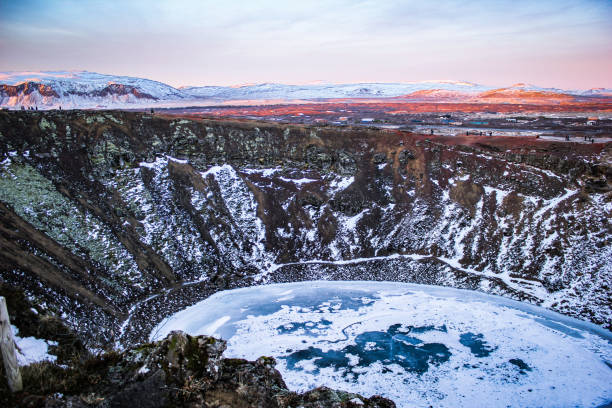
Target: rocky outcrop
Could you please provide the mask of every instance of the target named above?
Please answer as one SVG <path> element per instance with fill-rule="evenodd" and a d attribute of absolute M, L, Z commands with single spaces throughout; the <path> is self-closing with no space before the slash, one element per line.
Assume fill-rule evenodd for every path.
<path fill-rule="evenodd" d="M 262 357 L 255 361 L 223 358 L 222 354 L 226 347 L 225 342 L 211 337 L 199 336 L 193 337 L 180 332 L 173 332 L 164 340 L 139 346 L 120 353 L 114 352 L 86 359 L 73 365 L 63 368 L 47 363 L 25 368 L 24 372 L 28 379 L 24 392 L 13 395 L 7 394 L 2 397 L 3 402 L 15 406 L 44 407 L 89 407 L 93 406 L 157 408 L 168 407 L 230 407 L 239 408 L 256 407 L 267 408 L 312 407 L 347 408 L 392 408 L 396 405 L 390 400 L 377 396 L 366 398 L 359 395 L 324 388 L 318 388 L 302 394 L 288 390 L 280 374 L 275 368 L 275 359 L 268 357 Z"/>
<path fill-rule="evenodd" d="M 25 82 L 18 85 L 10 85 L 4 84 L 0 85 L 0 97 L 16 97 L 21 94 L 28 95 L 34 92 L 38 92 L 42 96 L 60 98 L 56 91 L 52 88 L 46 85 L 38 83 L 32 82 Z"/>

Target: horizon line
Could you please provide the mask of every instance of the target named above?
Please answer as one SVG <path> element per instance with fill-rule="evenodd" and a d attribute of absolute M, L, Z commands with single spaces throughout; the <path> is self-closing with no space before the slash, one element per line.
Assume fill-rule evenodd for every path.
<path fill-rule="evenodd" d="M 178 90 L 191 88 L 212 87 L 238 88 L 270 84 L 275 85 L 302 86 L 331 85 L 376 84 L 382 85 L 387 84 L 397 84 L 401 85 L 435 83 L 442 83 L 472 86 L 476 87 L 479 86 L 493 88 L 505 88 L 518 86 L 533 87 L 544 89 L 556 89 L 568 91 L 573 90 L 585 90 L 610 89 L 604 86 L 585 88 L 574 88 L 544 87 L 521 81 L 515 82 L 510 85 L 488 85 L 467 80 L 453 79 L 432 79 L 401 81 L 367 80 L 351 82 L 346 82 L 328 81 L 319 79 L 295 82 L 280 81 L 276 82 L 264 81 L 260 82 L 254 81 L 244 82 L 208 84 L 204 85 L 182 85 L 176 86 L 164 81 L 143 76 L 139 76 L 119 74 L 111 74 L 94 71 L 79 69 L 54 69 L 52 70 L 18 70 L 0 71 L 0 82 L 9 79 L 2 77 L 14 75 L 45 74 L 51 77 L 53 73 L 69 73 L 73 74 L 84 73 L 90 73 L 99 75 L 140 79 L 157 82 L 171 87 Z M 16 82 L 12 86 L 27 82 L 28 78 L 22 81 Z M 43 78 L 32 78 L 32 80 L 43 80 Z M 62 80 L 61 75 L 56 78 Z"/>

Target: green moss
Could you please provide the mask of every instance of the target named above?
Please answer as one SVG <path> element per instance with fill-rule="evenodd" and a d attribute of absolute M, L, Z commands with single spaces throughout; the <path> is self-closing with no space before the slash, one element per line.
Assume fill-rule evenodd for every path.
<path fill-rule="evenodd" d="M 336 391 L 336 395 L 337 395 L 341 402 L 345 402 L 353 399 L 357 397 L 357 395 L 355 394 L 350 393 L 342 391 Z"/>
<path fill-rule="evenodd" d="M 36 363 L 21 367 L 22 381 L 24 385 L 24 391 L 37 394 L 47 394 L 57 392 L 66 392 L 69 384 L 75 381 L 70 379 L 75 375 L 71 370 L 62 368 L 54 363 L 45 361 L 45 362 Z"/>
<path fill-rule="evenodd" d="M 154 343 L 144 343 L 142 344 L 141 344 L 135 348 L 134 349 L 135 352 L 140 353 L 147 353 L 149 352 L 156 347 L 156 344 Z"/>
<path fill-rule="evenodd" d="M 246 364 L 250 362 L 244 359 L 234 358 L 224 358 L 223 361 L 223 365 L 229 368 L 237 368 Z"/>
<path fill-rule="evenodd" d="M 48 395 L 56 393 L 71 395 L 80 394 L 92 387 L 98 387 L 103 384 L 109 369 L 121 361 L 121 353 L 111 352 L 102 355 L 93 357 L 68 368 L 63 367 L 51 362 L 46 361 L 21 367 L 21 371 L 24 388 L 24 392 L 33 395 Z M 4 395 L 6 380 L 2 372 L 0 376 L 0 396 Z M 0 397 L 0 403 L 9 402 Z"/>
<path fill-rule="evenodd" d="M 119 290 L 126 282 L 133 285 L 140 282 L 142 278 L 133 258 L 109 229 L 94 215 L 81 209 L 58 191 L 50 180 L 46 178 L 35 169 L 27 164 L 5 163 L 0 168 L 0 200 L 10 205 L 18 215 L 76 255 L 82 257 L 89 258 L 105 267 L 114 274 L 114 282 Z"/>
<path fill-rule="evenodd" d="M 105 117 L 100 115 L 88 115 L 85 120 L 87 124 L 92 124 L 96 122 L 100 123 L 104 123 L 105 121 Z"/>
<path fill-rule="evenodd" d="M 172 335 L 169 340 L 168 346 L 168 350 L 171 352 L 176 352 L 177 350 L 178 343 L 180 338 L 180 336 L 176 335 Z"/>
<path fill-rule="evenodd" d="M 39 124 L 39 128 L 43 131 L 52 131 L 54 132 L 57 128 L 54 122 L 51 122 L 46 119 L 47 118 L 43 116 L 40 121 Z"/>
<path fill-rule="evenodd" d="M 266 356 L 262 356 L 257 360 L 260 362 L 265 365 L 272 365 L 272 366 L 276 365 L 276 360 L 272 357 Z"/>
<path fill-rule="evenodd" d="M 123 121 L 114 117 L 113 115 L 109 114 L 105 114 L 104 116 L 108 119 L 115 123 L 119 124 L 123 124 Z"/>
<path fill-rule="evenodd" d="M 185 348 L 184 353 L 185 351 L 184 357 L 186 361 L 186 365 L 188 369 L 192 371 L 201 375 L 205 372 L 209 356 L 200 346 L 198 339 L 198 337 L 194 337 L 188 336 L 188 342 Z M 212 344 L 208 341 L 212 338 L 207 338 L 207 343 Z"/>

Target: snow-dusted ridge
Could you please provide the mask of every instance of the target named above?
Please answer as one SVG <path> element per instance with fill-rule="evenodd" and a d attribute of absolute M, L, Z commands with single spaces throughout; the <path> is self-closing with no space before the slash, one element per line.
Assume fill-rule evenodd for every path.
<path fill-rule="evenodd" d="M 269 83 L 236 87 L 196 87 L 182 88 L 186 92 L 197 97 L 217 98 L 226 100 L 247 99 L 308 99 L 347 98 L 398 97 L 422 90 L 438 89 L 458 92 L 473 93 L 481 92 L 492 88 L 486 86 L 464 82 L 446 81 L 425 81 L 421 82 L 389 83 L 326 84 L 304 85 L 293 85 Z"/>
<path fill-rule="evenodd" d="M 24 71 L 20 72 L 0 72 L 0 106 L 7 107 L 72 108 L 122 108 L 171 107 L 213 105 L 230 101 L 260 100 L 265 101 L 307 101 L 327 99 L 391 98 L 398 97 L 421 98 L 470 98 L 489 91 L 517 92 L 532 91 L 556 94 L 566 94 L 582 96 L 612 96 L 612 90 L 602 88 L 587 90 L 564 90 L 553 88 L 542 88 L 532 85 L 518 84 L 505 88 L 476 84 L 471 82 L 446 80 L 390 83 L 319 84 L 297 85 L 272 83 L 252 84 L 240 86 L 191 86 L 176 88 L 158 81 L 136 77 L 100 74 L 86 71 Z"/>
<path fill-rule="evenodd" d="M 67 108 L 95 108 L 148 106 L 157 104 L 161 102 L 167 103 L 185 99 L 186 95 L 172 86 L 159 82 L 147 79 L 125 76 L 107 75 L 84 71 L 46 71 L 42 72 L 0 72 L 0 106 L 36 106 L 42 108 L 56 108 L 60 106 Z"/>

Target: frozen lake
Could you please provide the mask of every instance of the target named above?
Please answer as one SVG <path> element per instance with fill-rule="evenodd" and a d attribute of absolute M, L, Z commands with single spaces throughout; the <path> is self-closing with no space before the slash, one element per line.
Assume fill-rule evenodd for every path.
<path fill-rule="evenodd" d="M 260 286 L 220 292 L 165 319 L 151 332 L 151 340 L 163 338 L 172 330 L 182 330 L 193 335 L 206 334 L 226 339 L 229 347 L 224 356 L 254 360 L 262 355 L 273 356 L 289 388 L 302 391 L 322 385 L 367 395 L 379 394 L 392 399 L 401 407 L 423 406 L 450 407 L 565 407 L 569 406 L 596 407 L 612 402 L 612 333 L 590 324 L 530 305 L 495 296 L 465 290 L 392 282 L 347 282 L 318 281 Z"/>

